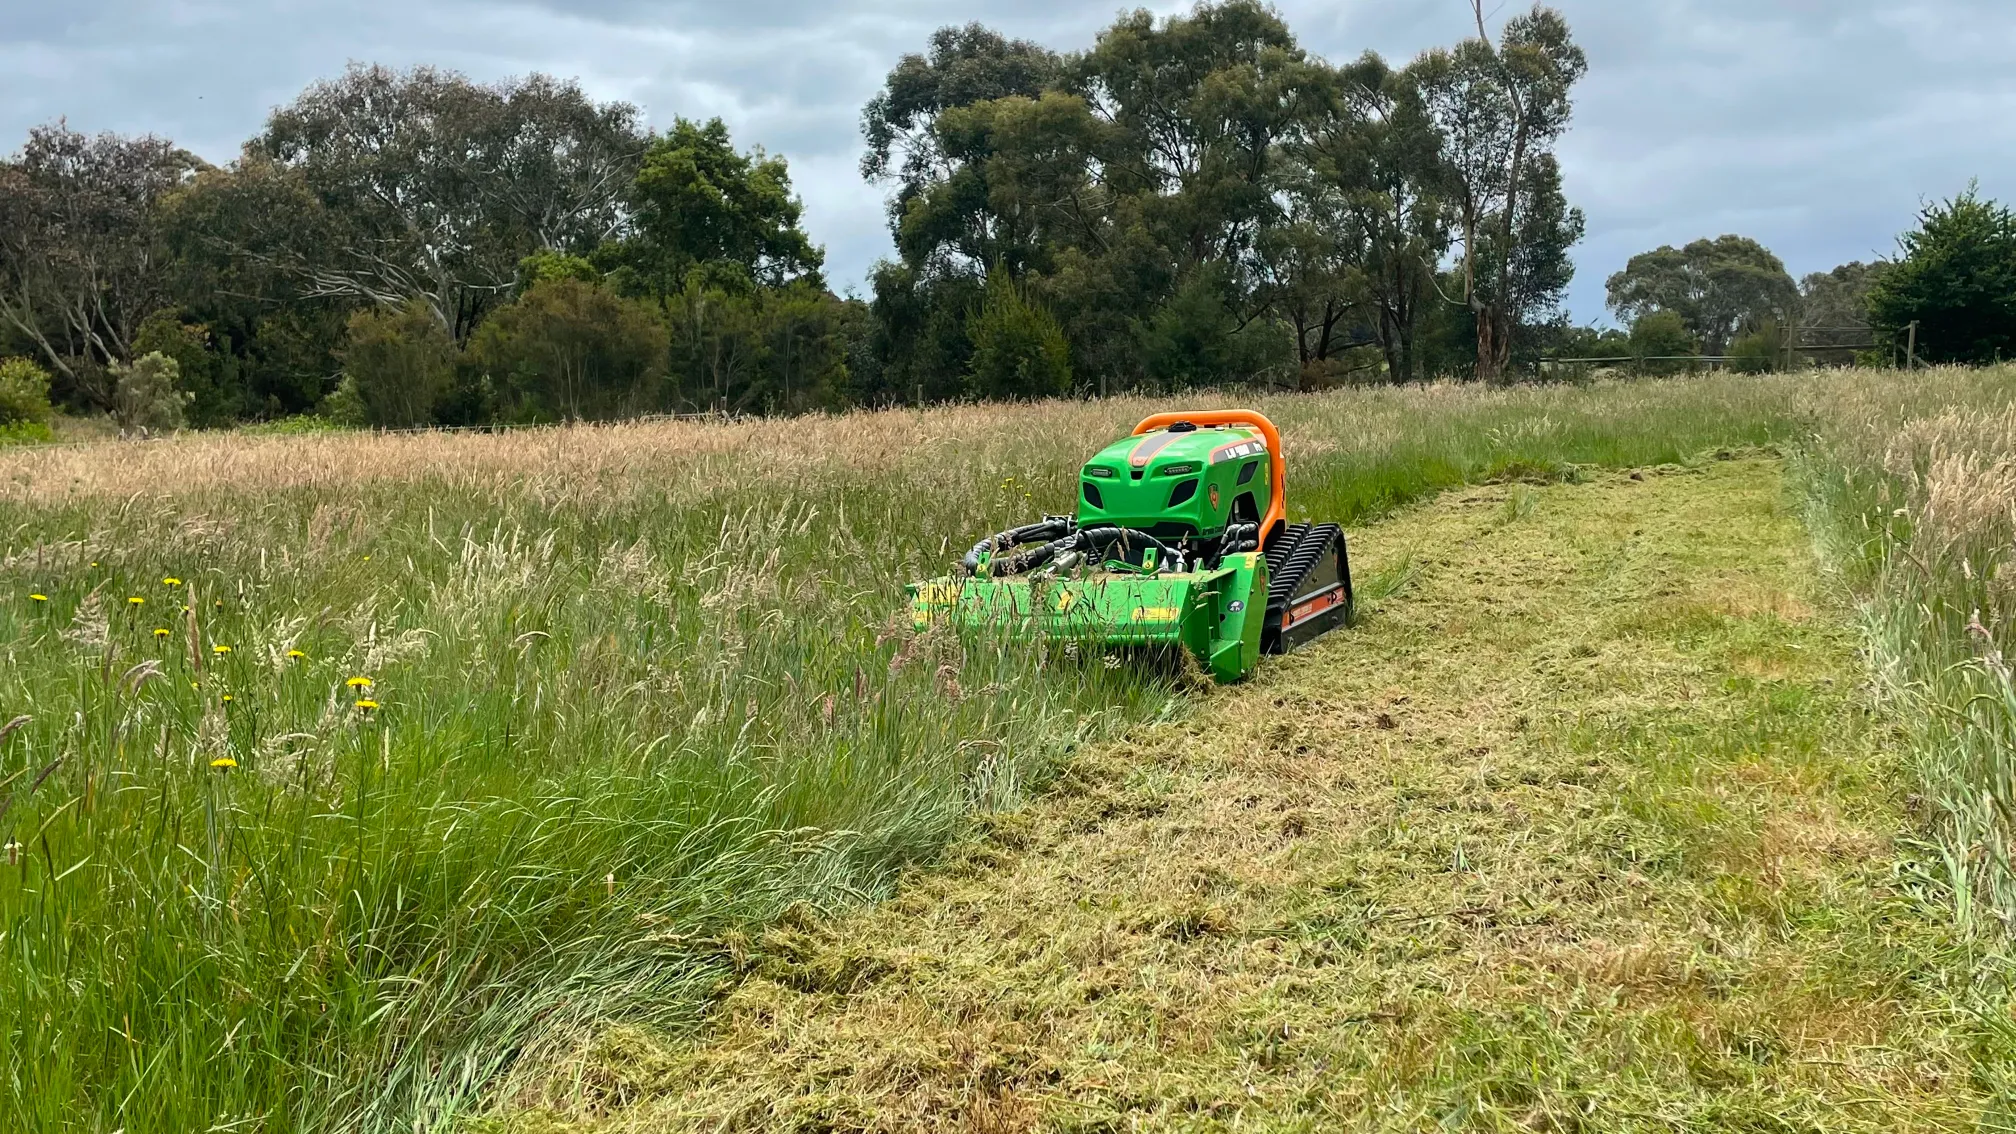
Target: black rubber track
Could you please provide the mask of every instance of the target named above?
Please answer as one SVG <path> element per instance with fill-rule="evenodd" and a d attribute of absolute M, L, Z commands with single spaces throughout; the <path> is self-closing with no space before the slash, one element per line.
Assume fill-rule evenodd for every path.
<path fill-rule="evenodd" d="M 1290 524 L 1264 553 L 1269 567 L 1269 599 L 1263 633 L 1263 650 L 1272 653 L 1285 652 L 1349 620 L 1353 597 L 1344 532 L 1337 524 Z M 1293 635 L 1285 635 L 1283 623 L 1288 610 L 1308 592 L 1320 592 L 1331 585 L 1331 573 L 1317 569 L 1327 557 L 1335 557 L 1335 579 L 1344 589 L 1345 604 L 1332 616 L 1324 616 L 1314 623 L 1306 623 Z"/>

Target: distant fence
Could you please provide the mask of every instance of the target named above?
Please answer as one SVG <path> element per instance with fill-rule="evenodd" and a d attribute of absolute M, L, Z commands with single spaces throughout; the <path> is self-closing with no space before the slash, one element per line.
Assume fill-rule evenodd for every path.
<path fill-rule="evenodd" d="M 1824 361 L 1845 365 L 1854 363 L 1860 355 L 1889 350 L 1892 365 L 1914 369 L 1920 365 L 1918 323 L 1914 321 L 1900 331 L 1896 342 L 1873 341 L 1871 328 L 1864 326 L 1829 327 L 1823 326 L 1794 327 L 1785 344 L 1776 348 L 1768 360 L 1760 356 L 1700 355 L 1638 356 L 1634 355 L 1541 359 L 1538 370 L 1541 377 L 1558 377 L 1564 369 L 1572 371 L 1600 367 L 1627 367 L 1642 375 L 1651 363 L 1663 370 L 1670 364 L 1679 364 L 1687 370 L 1704 369 L 1710 372 L 1737 364 L 1754 365 L 1767 362 L 1774 367 L 1793 369 L 1801 356 L 1812 362 Z"/>

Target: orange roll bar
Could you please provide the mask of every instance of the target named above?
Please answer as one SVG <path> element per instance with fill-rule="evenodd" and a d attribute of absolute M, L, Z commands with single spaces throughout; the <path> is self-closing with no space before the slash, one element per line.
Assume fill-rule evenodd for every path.
<path fill-rule="evenodd" d="M 1285 527 L 1285 458 L 1280 432 L 1269 419 L 1255 410 L 1216 410 L 1192 412 L 1167 412 L 1153 415 L 1141 421 L 1134 430 L 1134 435 L 1140 435 L 1186 421 L 1201 426 L 1221 426 L 1246 425 L 1259 429 L 1265 439 L 1269 450 L 1271 498 L 1269 509 L 1260 525 L 1260 546 L 1265 547 L 1273 540 L 1278 528 Z"/>

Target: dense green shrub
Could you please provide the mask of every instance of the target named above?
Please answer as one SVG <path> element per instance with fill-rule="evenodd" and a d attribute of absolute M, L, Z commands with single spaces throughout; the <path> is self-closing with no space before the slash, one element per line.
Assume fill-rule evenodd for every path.
<path fill-rule="evenodd" d="M 113 416 L 123 435 L 143 437 L 168 433 L 185 427 L 189 395 L 178 386 L 179 365 L 173 358 L 157 351 L 145 354 L 128 364 L 114 364 L 109 370 L 114 382 Z"/>
<path fill-rule="evenodd" d="M 1729 366 L 1740 373 L 1766 373 L 1781 369 L 1784 356 L 1784 339 L 1782 329 L 1775 323 L 1735 338 L 1728 349 Z"/>
<path fill-rule="evenodd" d="M 1916 357 L 1929 362 L 1985 363 L 1997 360 L 2016 346 L 2016 213 L 1995 202 L 1982 199 L 1972 188 L 1951 200 L 1924 207 L 1918 228 L 1899 239 L 1903 255 L 1869 289 L 1871 322 L 1880 337 L 1904 346 L 1907 326 L 1916 322 Z"/>
<path fill-rule="evenodd" d="M 414 300 L 396 308 L 368 308 L 351 316 L 341 356 L 346 380 L 330 398 L 343 404 L 342 414 L 361 418 L 360 424 L 396 428 L 430 424 L 436 404 L 447 391 L 455 373 L 457 351 L 447 329 L 423 301 Z"/>
<path fill-rule="evenodd" d="M 470 360 L 487 371 L 521 416 L 549 419 L 604 419 L 653 410 L 662 404 L 660 383 L 665 371 L 668 338 L 663 323 L 648 305 L 571 276 L 561 276 L 534 283 L 516 301 L 503 307 L 478 329 L 470 345 Z"/>
<path fill-rule="evenodd" d="M 1053 396 L 1071 389 L 1069 351 L 1062 329 L 1048 309 L 1030 297 L 1027 288 L 998 267 L 989 275 L 982 301 L 968 321 L 973 350 L 969 370 L 973 394 L 992 399 Z"/>
<path fill-rule="evenodd" d="M 51 376 L 28 358 L 13 357 L 0 360 L 0 425 L 12 425 L 28 423 L 41 424 L 47 422 L 52 412 L 50 400 Z"/>
<path fill-rule="evenodd" d="M 1643 315 L 1633 326 L 1630 337 L 1631 353 L 1642 373 L 1653 374 L 1672 374 L 1691 367 L 1685 358 L 1699 354 L 1699 344 L 1679 314 L 1671 311 L 1659 310 Z"/>

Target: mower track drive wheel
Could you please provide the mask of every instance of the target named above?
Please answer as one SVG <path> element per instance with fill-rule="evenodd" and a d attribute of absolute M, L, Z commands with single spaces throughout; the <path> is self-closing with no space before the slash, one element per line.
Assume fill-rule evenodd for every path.
<path fill-rule="evenodd" d="M 1263 625 L 1262 650 L 1267 653 L 1286 653 L 1349 621 L 1354 603 L 1345 535 L 1337 524 L 1288 524 L 1263 552 L 1269 567 L 1270 584 L 1266 619 Z"/>

